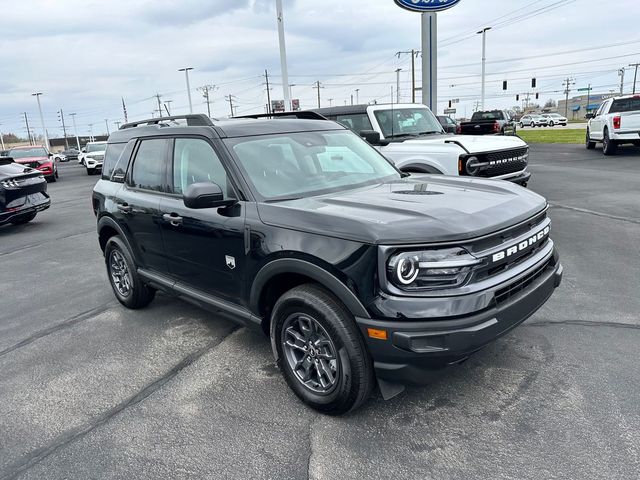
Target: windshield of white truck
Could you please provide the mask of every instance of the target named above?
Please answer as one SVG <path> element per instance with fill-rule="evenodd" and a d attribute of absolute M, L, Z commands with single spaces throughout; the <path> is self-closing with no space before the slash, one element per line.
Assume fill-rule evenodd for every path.
<path fill-rule="evenodd" d="M 416 136 L 443 133 L 443 129 L 439 122 L 430 110 L 426 108 L 413 108 L 391 109 L 385 110 L 376 110 L 374 114 L 383 134 L 385 138 L 391 138 L 407 136 Z"/>

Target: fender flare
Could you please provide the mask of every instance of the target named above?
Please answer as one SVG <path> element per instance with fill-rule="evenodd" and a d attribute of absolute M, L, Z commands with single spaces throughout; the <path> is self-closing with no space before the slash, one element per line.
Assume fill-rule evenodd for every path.
<path fill-rule="evenodd" d="M 413 172 L 431 174 L 442 174 L 444 173 L 433 166 L 421 163 L 419 164 L 413 163 L 409 163 L 411 164 L 403 165 L 400 169 L 401 171 L 406 172 Z"/>
<path fill-rule="evenodd" d="M 365 318 L 370 318 L 369 314 L 358 298 L 346 285 L 333 275 L 322 268 L 308 261 L 294 258 L 283 258 L 274 260 L 262 267 L 256 275 L 251 287 L 250 294 L 250 309 L 254 312 L 258 312 L 261 293 L 267 284 L 274 276 L 284 273 L 293 273 L 307 276 L 323 286 L 340 300 L 354 316 Z"/>
<path fill-rule="evenodd" d="M 136 252 L 132 247 L 127 236 L 124 232 L 120 225 L 111 217 L 105 215 L 100 218 L 97 223 L 97 230 L 99 237 L 102 229 L 106 227 L 113 228 L 122 239 L 125 243 L 130 253 L 134 258 L 137 264 L 138 262 L 139 258 L 136 258 Z"/>

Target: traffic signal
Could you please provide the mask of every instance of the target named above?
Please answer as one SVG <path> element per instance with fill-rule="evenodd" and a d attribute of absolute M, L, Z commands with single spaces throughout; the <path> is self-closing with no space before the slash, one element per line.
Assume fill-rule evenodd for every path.
<path fill-rule="evenodd" d="M 519 101 L 519 94 L 517 94 L 516 97 L 516 101 Z"/>
<path fill-rule="evenodd" d="M 506 82 L 508 81 L 503 81 L 503 90 L 507 90 L 508 83 Z"/>
<path fill-rule="evenodd" d="M 452 102 L 453 101 L 449 100 L 448 105 L 449 108 L 452 108 Z"/>
<path fill-rule="evenodd" d="M 539 99 L 539 93 L 536 93 L 535 96 L 536 99 Z"/>
<path fill-rule="evenodd" d="M 531 86 L 532 88 L 536 88 L 536 78 L 532 78 L 531 82 Z"/>

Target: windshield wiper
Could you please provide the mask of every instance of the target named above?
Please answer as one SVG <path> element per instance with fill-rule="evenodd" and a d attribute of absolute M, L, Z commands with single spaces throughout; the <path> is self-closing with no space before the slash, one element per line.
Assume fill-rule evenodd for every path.
<path fill-rule="evenodd" d="M 424 132 L 419 132 L 418 135 L 421 136 L 425 135 L 440 134 L 444 132 L 439 131 L 426 131 Z"/>
<path fill-rule="evenodd" d="M 297 197 L 293 196 L 288 197 L 284 196 L 281 197 L 276 197 L 269 199 L 265 200 L 264 203 L 272 203 L 297 200 L 304 198 L 300 196 Z"/>

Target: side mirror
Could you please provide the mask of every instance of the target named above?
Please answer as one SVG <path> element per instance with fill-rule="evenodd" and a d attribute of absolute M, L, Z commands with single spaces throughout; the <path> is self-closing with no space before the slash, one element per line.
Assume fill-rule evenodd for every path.
<path fill-rule="evenodd" d="M 53 155 L 50 151 L 48 154 L 49 159 L 50 158 L 54 156 Z"/>
<path fill-rule="evenodd" d="M 236 203 L 236 199 L 229 199 L 225 200 L 220 186 L 212 182 L 202 182 L 189 185 L 183 195 L 183 200 L 186 207 L 194 209 L 198 209 L 224 207 L 232 205 Z"/>
<path fill-rule="evenodd" d="M 585 119 L 589 120 L 590 119 L 595 118 L 595 114 L 591 113 L 587 113 L 585 116 Z"/>
<path fill-rule="evenodd" d="M 81 153 L 86 153 L 86 148 L 82 148 L 81 151 Z"/>
<path fill-rule="evenodd" d="M 380 133 L 376 131 L 372 130 L 360 130 L 360 136 L 371 145 L 380 146 L 387 146 L 390 142 L 386 140 L 381 140 Z"/>

